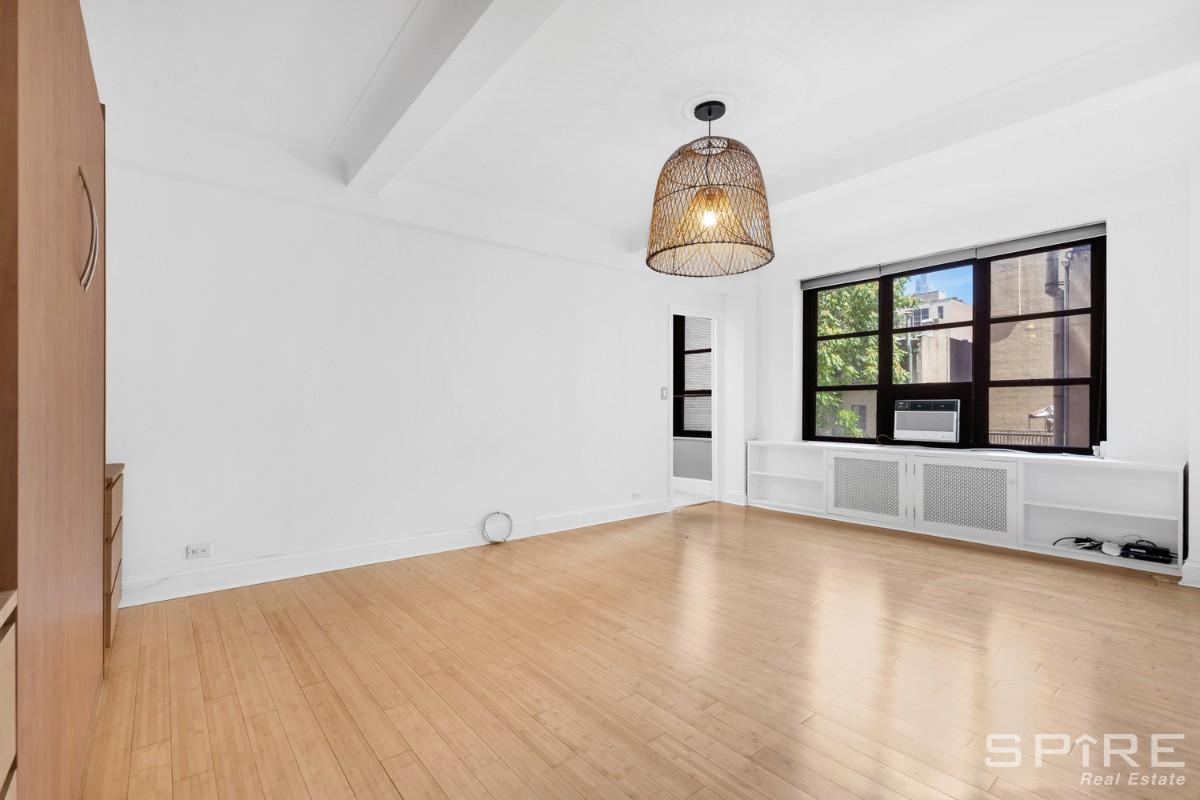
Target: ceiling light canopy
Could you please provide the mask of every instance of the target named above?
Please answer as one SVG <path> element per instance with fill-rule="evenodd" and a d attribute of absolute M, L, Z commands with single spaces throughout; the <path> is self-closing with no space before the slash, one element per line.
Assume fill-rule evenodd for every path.
<path fill-rule="evenodd" d="M 746 146 L 731 138 L 711 135 L 711 122 L 724 114 L 725 106 L 719 101 L 708 101 L 695 107 L 695 117 L 709 124 L 708 134 L 677 149 L 663 166 L 657 184 L 653 206 L 646 263 L 652 269 L 663 273 L 691 277 L 707 277 L 736 274 L 754 270 L 772 261 L 774 254 L 764 181 L 757 160 Z"/>

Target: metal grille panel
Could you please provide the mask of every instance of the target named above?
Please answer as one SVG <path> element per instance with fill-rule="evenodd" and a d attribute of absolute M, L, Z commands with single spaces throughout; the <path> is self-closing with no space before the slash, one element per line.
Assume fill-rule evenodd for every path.
<path fill-rule="evenodd" d="M 1005 469 L 928 463 L 923 466 L 923 517 L 926 521 L 952 526 L 1003 533 L 1008 533 L 1008 474 Z"/>
<path fill-rule="evenodd" d="M 837 508 L 893 517 L 900 517 L 900 473 L 898 463 L 893 461 L 844 457 L 834 457 L 834 504 Z"/>

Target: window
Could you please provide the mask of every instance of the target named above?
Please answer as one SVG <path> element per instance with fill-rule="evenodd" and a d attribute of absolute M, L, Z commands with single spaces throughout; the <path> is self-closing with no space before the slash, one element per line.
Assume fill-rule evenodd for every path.
<path fill-rule="evenodd" d="M 813 297 L 815 308 L 815 429 L 818 436 L 837 438 L 875 437 L 876 402 L 879 372 L 879 321 L 881 313 L 878 282 L 852 284 L 817 292 Z M 866 408 L 866 415 L 858 413 L 856 407 Z"/>
<path fill-rule="evenodd" d="M 804 439 L 871 441 L 891 437 L 896 399 L 959 399 L 962 410 L 960 446 L 991 446 L 1050 451 L 1087 452 L 1105 436 L 1103 370 L 1103 290 L 1105 238 L 1093 229 L 1089 238 L 1030 241 L 965 251 L 957 260 L 941 264 L 926 262 L 917 269 L 880 268 L 870 278 L 839 284 L 827 280 L 804 290 Z"/>
<path fill-rule="evenodd" d="M 673 427 L 675 436 L 686 437 L 711 438 L 712 420 L 712 319 L 675 315 L 673 319 L 674 369 Z"/>
<path fill-rule="evenodd" d="M 988 393 L 988 442 L 994 445 L 1052 447 L 1056 449 L 1088 449 L 1093 443 L 1091 394 L 1101 391 L 1097 379 L 1100 345 L 1094 338 L 1100 331 L 1094 320 L 1094 244 L 1082 243 L 1072 246 L 1036 251 L 990 261 L 990 369 Z"/>

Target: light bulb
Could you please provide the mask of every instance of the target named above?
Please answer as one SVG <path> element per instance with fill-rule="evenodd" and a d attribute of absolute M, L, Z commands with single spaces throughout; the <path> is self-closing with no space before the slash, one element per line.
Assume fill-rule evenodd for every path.
<path fill-rule="evenodd" d="M 717 215 L 715 211 L 711 210 L 707 210 L 702 213 L 701 222 L 702 226 L 706 228 L 711 228 L 715 226 L 717 222 Z"/>

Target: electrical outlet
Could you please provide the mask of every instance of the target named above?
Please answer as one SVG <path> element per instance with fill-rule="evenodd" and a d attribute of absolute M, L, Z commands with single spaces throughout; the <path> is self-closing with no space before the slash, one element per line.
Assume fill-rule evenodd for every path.
<path fill-rule="evenodd" d="M 637 502 L 641 500 L 642 496 L 641 492 L 631 492 L 631 501 Z"/>
<path fill-rule="evenodd" d="M 189 544 L 186 549 L 186 558 L 190 559 L 199 558 L 206 558 L 210 556 L 211 543 L 198 543 L 196 544 Z"/>

